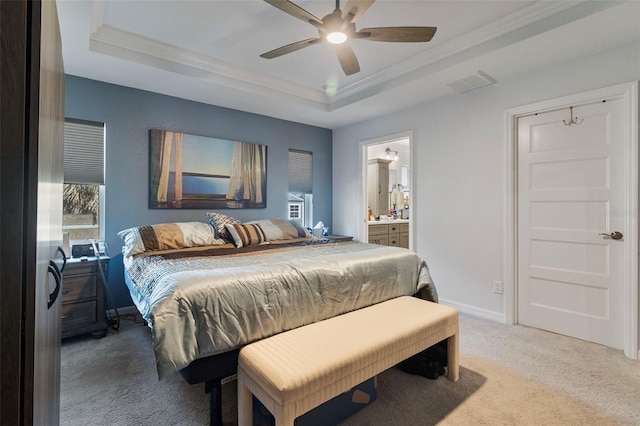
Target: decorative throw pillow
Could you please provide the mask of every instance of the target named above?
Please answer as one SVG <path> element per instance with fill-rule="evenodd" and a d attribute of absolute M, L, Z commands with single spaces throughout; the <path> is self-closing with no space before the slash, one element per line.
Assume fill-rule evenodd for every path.
<path fill-rule="evenodd" d="M 228 224 L 232 225 L 237 224 L 241 224 L 241 221 L 232 217 L 220 213 L 214 212 L 206 213 L 209 223 L 213 226 L 217 234 L 217 237 L 223 239 L 227 241 L 233 241 L 232 236 L 228 232 L 226 226 Z"/>
<path fill-rule="evenodd" d="M 224 240 L 215 237 L 215 232 L 212 226 L 206 223 L 200 222 L 185 222 L 183 223 L 167 223 L 135 227 L 123 230 L 118 232 L 118 236 L 123 239 L 124 243 L 122 250 L 124 256 L 130 256 L 144 252 L 165 250 L 212 245 L 226 244 Z"/>
<path fill-rule="evenodd" d="M 286 240 L 298 238 L 311 237 L 310 233 L 303 227 L 296 222 L 291 220 L 279 219 L 268 219 L 264 220 L 259 220 L 248 222 L 246 224 L 258 224 L 263 230 L 265 235 L 266 241 Z"/>
<path fill-rule="evenodd" d="M 246 247 L 246 246 L 262 244 L 267 241 L 263 230 L 260 225 L 254 223 L 252 224 L 227 224 L 226 227 L 233 239 L 237 248 Z"/>
<path fill-rule="evenodd" d="M 311 238 L 312 236 L 310 232 L 307 228 L 303 226 L 299 223 L 293 220 L 288 220 L 288 221 L 291 225 L 295 227 L 298 233 L 298 237 L 304 237 Z"/>

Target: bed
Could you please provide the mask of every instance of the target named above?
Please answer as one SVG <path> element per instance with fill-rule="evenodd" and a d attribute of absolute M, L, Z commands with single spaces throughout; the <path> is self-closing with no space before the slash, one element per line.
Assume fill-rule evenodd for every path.
<path fill-rule="evenodd" d="M 201 238 L 198 244 L 184 243 L 195 239 L 186 225 L 174 233 L 182 234 L 182 242 L 160 245 L 159 240 L 176 240 L 175 236 L 168 239 L 159 225 L 152 226 L 150 231 L 137 227 L 136 244 L 147 234 L 147 246 L 154 246 L 152 250 L 142 249 L 132 254 L 123 248 L 126 283 L 136 306 L 151 328 L 158 375 L 160 379 L 178 371 L 189 384 L 205 383 L 205 391 L 211 393 L 211 424 L 221 424 L 221 382 L 236 373 L 238 349 L 249 343 L 275 334 L 404 295 L 415 295 L 437 303 L 437 294 L 426 263 L 414 253 L 406 249 L 355 242 L 312 238 L 304 230 L 288 228 L 286 220 L 268 220 L 257 224 L 225 224 L 225 228 L 245 232 L 244 241 L 237 233 L 223 238 L 214 226 L 211 238 Z M 122 235 L 126 248 L 134 245 Z"/>

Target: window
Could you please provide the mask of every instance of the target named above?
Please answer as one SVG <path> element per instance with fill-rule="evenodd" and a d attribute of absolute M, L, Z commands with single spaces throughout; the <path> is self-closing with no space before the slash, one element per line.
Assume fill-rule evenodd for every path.
<path fill-rule="evenodd" d="M 301 210 L 301 204 L 299 203 L 293 203 L 289 202 L 289 219 L 298 220 L 300 221 L 302 219 Z"/>
<path fill-rule="evenodd" d="M 297 221 L 299 223 L 303 226 L 305 226 L 304 203 L 304 199 L 294 194 L 289 193 L 288 212 L 288 219 Z"/>
<path fill-rule="evenodd" d="M 104 166 L 105 128 L 104 123 L 99 123 L 70 119 L 66 119 L 64 133 L 64 177 L 63 200 L 63 231 L 69 233 L 69 239 L 73 241 L 91 239 L 104 240 Z"/>
<path fill-rule="evenodd" d="M 312 162 L 312 152 L 290 149 L 288 156 L 289 182 L 288 215 L 289 219 L 295 220 L 305 227 L 312 227 L 313 218 L 312 213 L 312 189 L 313 185 Z"/>

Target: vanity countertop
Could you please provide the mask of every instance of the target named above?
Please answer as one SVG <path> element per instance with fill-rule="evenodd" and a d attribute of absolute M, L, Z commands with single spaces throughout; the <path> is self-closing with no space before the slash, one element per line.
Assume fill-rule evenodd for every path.
<path fill-rule="evenodd" d="M 379 224 L 385 224 L 404 223 L 409 223 L 409 219 L 386 219 L 384 220 L 372 221 L 368 221 L 369 226 L 370 225 Z"/>

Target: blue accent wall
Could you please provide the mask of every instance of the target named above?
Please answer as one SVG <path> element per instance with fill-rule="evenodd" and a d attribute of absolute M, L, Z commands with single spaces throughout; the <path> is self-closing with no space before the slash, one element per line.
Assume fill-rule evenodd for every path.
<path fill-rule="evenodd" d="M 110 249 L 109 286 L 113 301 L 109 301 L 109 308 L 132 305 L 124 280 L 121 249 L 122 241 L 117 235 L 118 231 L 135 226 L 167 222 L 206 221 L 205 210 L 184 210 L 178 209 L 160 210 L 148 208 L 148 176 L 149 130 L 154 128 L 212 137 L 267 145 L 267 207 L 262 209 L 228 209 L 219 211 L 244 221 L 259 219 L 286 217 L 288 196 L 288 150 L 292 148 L 313 152 L 313 215 L 315 223 L 320 220 L 331 227 L 332 207 L 332 134 L 331 130 L 186 100 L 159 94 L 67 75 L 65 93 L 65 117 L 106 123 L 106 202 L 105 239 Z"/>

